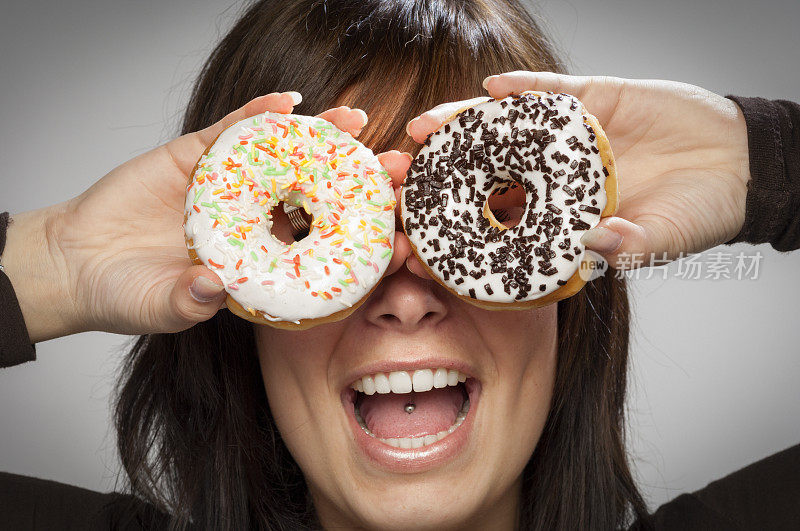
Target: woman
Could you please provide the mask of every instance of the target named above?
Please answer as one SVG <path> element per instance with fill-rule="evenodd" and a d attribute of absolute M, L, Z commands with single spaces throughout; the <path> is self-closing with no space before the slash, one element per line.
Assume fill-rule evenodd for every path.
<path fill-rule="evenodd" d="M 420 271 L 399 232 L 389 275 L 361 309 L 345 320 L 296 333 L 255 326 L 220 310 L 225 294 L 214 272 L 188 262 L 180 226 L 186 177 L 201 152 L 227 123 L 266 110 L 322 115 L 355 134 L 376 153 L 399 186 L 415 149 L 409 134 L 419 142 L 440 123 L 447 111 L 436 104 L 480 95 L 485 76 L 512 70 L 528 71 L 488 79 L 487 87 L 493 97 L 534 88 L 563 90 L 581 96 L 606 127 L 618 156 L 624 197 L 620 217 L 606 221 L 585 242 L 614 262 L 622 252 L 694 252 L 731 240 L 744 229 L 748 162 L 745 120 L 732 101 L 678 83 L 650 86 L 617 80 L 594 81 L 529 74 L 538 71 L 560 72 L 560 65 L 535 23 L 515 1 L 317 1 L 256 2 L 215 49 L 199 78 L 184 119 L 184 136 L 117 168 L 76 199 L 43 211 L 14 215 L 3 258 L 32 342 L 96 329 L 142 335 L 127 358 L 115 414 L 120 454 L 132 493 L 146 504 L 127 498 L 83 498 L 90 509 L 50 513 L 60 524 L 72 517 L 101 524 L 239 529 L 258 527 L 275 529 L 340 528 L 608 529 L 648 521 L 646 507 L 629 472 L 624 445 L 624 404 L 628 338 L 628 309 L 624 281 L 608 274 L 560 304 L 525 312 L 486 312 L 456 300 Z M 480 384 L 470 399 L 470 418 L 450 442 L 412 455 L 359 444 L 343 393 L 356 378 L 379 371 L 456 368 Z M 645 118 L 634 115 L 644 99 L 693 118 L 693 124 L 666 122 L 642 135 Z M 646 156 L 673 133 L 686 140 L 662 167 L 651 164 Z M 700 198 L 710 206 L 704 210 L 687 209 Z M 729 132 L 724 141 L 710 132 Z"/>

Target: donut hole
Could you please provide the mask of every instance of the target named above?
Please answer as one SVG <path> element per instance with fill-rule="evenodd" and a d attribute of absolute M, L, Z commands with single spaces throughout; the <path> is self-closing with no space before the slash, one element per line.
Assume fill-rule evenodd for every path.
<path fill-rule="evenodd" d="M 273 236 L 282 242 L 288 245 L 302 240 L 309 235 L 309 229 L 312 218 L 303 208 L 294 209 L 290 204 L 281 201 L 271 210 L 272 218 L 272 227 L 271 231 Z M 287 204 L 288 208 L 291 212 L 287 213 Z"/>
<path fill-rule="evenodd" d="M 496 186 L 491 192 L 484 206 L 483 213 L 492 225 L 505 230 L 514 227 L 520 223 L 525 212 L 527 203 L 525 193 L 521 186 L 514 184 L 508 187 Z"/>

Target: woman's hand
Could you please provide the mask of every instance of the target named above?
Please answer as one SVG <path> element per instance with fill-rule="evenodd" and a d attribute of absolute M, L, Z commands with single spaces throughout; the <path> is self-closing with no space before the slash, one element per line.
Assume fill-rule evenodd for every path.
<path fill-rule="evenodd" d="M 698 87 L 672 81 L 632 80 L 608 77 L 580 77 L 541 72 L 518 71 L 489 77 L 483 82 L 491 97 L 500 98 L 530 90 L 560 92 L 576 96 L 601 123 L 610 141 L 617 163 L 621 200 L 617 215 L 602 220 L 598 226 L 585 234 L 581 242 L 605 257 L 613 267 L 626 268 L 637 265 L 648 265 L 652 260 L 675 259 L 683 253 L 699 252 L 730 240 L 741 230 L 745 213 L 746 184 L 749 179 L 749 163 L 746 125 L 742 114 L 734 102 Z M 420 143 L 450 115 L 438 107 L 409 122 L 408 132 Z"/>
<path fill-rule="evenodd" d="M 185 192 L 190 174 L 203 151 L 225 128 L 246 117 L 267 111 L 289 113 L 300 100 L 298 93 L 274 93 L 257 98 L 207 129 L 183 136 L 118 166 L 78 197 L 61 204 L 37 211 L 14 215 L 2 261 L 17 293 L 32 343 L 89 329 L 131 334 L 179 331 L 211 317 L 224 305 L 225 295 L 220 277 L 206 267 L 192 264 L 188 257 L 183 230 Z M 356 136 L 367 122 L 364 112 L 340 106 L 319 115 Z M 380 155 L 390 168 L 398 162 L 404 175 L 408 158 L 397 152 Z"/>

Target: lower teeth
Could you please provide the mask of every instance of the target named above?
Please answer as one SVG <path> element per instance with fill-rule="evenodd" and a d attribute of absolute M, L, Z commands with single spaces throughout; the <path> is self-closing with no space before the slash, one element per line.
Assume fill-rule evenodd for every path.
<path fill-rule="evenodd" d="M 355 417 L 361 427 L 368 435 L 396 448 L 413 449 L 424 447 L 439 441 L 456 430 L 463 422 L 469 410 L 470 403 L 467 398 L 463 404 L 461 409 L 457 415 L 454 423 L 448 429 L 440 431 L 436 434 L 431 434 L 418 437 L 394 438 L 382 438 L 378 437 L 368 429 L 357 408 L 355 408 Z"/>

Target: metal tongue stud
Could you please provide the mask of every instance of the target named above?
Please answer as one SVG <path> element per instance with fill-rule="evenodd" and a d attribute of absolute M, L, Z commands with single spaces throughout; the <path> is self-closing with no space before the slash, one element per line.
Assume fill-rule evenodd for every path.
<path fill-rule="evenodd" d="M 410 414 L 415 410 L 416 406 L 414 403 L 410 402 L 404 406 L 404 408 L 405 412 L 409 414 Z"/>

